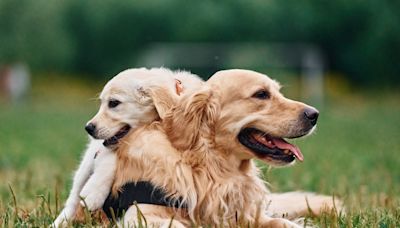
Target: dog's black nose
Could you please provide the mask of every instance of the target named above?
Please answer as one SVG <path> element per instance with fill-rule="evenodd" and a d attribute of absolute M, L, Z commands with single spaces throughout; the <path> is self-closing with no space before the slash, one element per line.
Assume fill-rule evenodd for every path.
<path fill-rule="evenodd" d="M 309 120 L 312 125 L 315 125 L 317 122 L 319 114 L 318 110 L 317 110 L 313 108 L 307 108 L 304 110 L 304 114 L 307 120 Z"/>
<path fill-rule="evenodd" d="M 96 129 L 96 125 L 92 124 L 94 123 L 90 123 L 86 125 L 85 128 L 85 129 L 89 135 L 94 136 L 95 131 Z"/>

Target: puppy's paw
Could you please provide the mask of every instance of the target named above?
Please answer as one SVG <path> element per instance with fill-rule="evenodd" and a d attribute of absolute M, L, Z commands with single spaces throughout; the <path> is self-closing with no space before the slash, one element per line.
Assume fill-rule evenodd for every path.
<path fill-rule="evenodd" d="M 52 223 L 49 227 L 50 228 L 63 228 L 68 227 L 68 222 L 64 220 L 60 221 L 56 221 Z"/>
<path fill-rule="evenodd" d="M 68 222 L 64 220 L 60 222 L 55 222 L 50 225 L 49 228 L 64 228 L 68 227 Z"/>
<path fill-rule="evenodd" d="M 90 211 L 93 211 L 97 209 L 101 208 L 105 200 L 102 194 L 92 193 L 84 197 L 85 196 L 81 196 L 82 200 L 80 201 L 80 205 L 83 207 L 88 207 L 86 208 Z"/>
<path fill-rule="evenodd" d="M 69 221 L 73 219 L 74 211 L 75 211 L 74 207 L 73 207 L 69 206 L 71 207 L 66 207 L 62 210 L 60 214 L 56 219 L 56 220 L 49 226 L 53 228 L 66 227 L 68 226 Z"/>

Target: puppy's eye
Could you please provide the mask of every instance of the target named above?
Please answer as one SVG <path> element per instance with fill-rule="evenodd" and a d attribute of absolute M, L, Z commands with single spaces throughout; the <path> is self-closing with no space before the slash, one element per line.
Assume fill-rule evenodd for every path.
<path fill-rule="evenodd" d="M 252 97 L 259 99 L 264 99 L 262 100 L 270 98 L 270 95 L 268 91 L 264 90 L 260 90 L 258 91 L 255 93 L 254 93 Z"/>
<path fill-rule="evenodd" d="M 118 106 L 118 105 L 122 103 L 118 100 L 113 99 L 108 102 L 108 107 L 110 108 L 114 108 Z"/>

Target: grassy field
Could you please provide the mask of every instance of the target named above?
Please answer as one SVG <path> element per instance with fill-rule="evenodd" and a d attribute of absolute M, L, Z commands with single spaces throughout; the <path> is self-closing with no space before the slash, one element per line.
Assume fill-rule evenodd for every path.
<path fill-rule="evenodd" d="M 327 97 L 324 106 L 320 107 L 321 115 L 317 132 L 313 136 L 295 142 L 302 150 L 306 160 L 292 167 L 277 169 L 263 167 L 264 175 L 273 191 L 305 190 L 334 195 L 343 199 L 348 210 L 346 215 L 327 214 L 319 218 L 308 218 L 321 227 L 400 227 L 400 100 L 400 95 L 391 93 L 359 93 Z M 43 227 L 49 225 L 66 198 L 71 181 L 71 174 L 78 164 L 80 156 L 85 147 L 86 135 L 83 129 L 85 123 L 95 113 L 98 102 L 93 99 L 102 87 L 71 81 L 52 83 L 49 79 L 44 83 L 38 83 L 33 89 L 31 99 L 25 103 L 16 105 L 0 105 L 0 227 Z"/>

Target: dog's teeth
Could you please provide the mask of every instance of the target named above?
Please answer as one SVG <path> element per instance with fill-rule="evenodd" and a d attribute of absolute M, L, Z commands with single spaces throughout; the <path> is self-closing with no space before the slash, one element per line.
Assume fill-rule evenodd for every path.
<path fill-rule="evenodd" d="M 285 149 L 284 152 L 285 154 L 289 154 L 290 151 L 287 149 Z"/>

